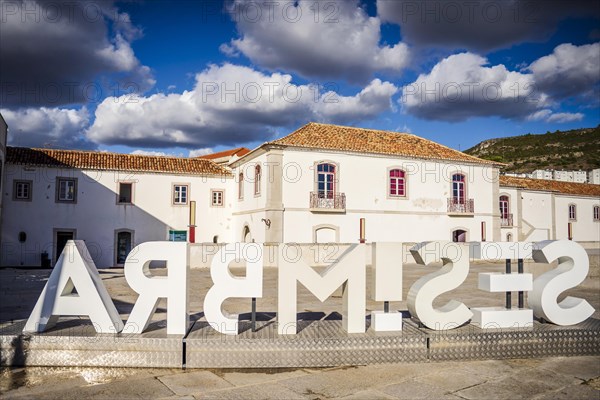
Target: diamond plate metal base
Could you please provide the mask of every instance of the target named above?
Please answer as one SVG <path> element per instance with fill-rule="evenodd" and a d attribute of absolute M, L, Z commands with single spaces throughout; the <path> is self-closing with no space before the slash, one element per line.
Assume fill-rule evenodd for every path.
<path fill-rule="evenodd" d="M 76 319 L 62 320 L 52 329 L 40 334 L 21 333 L 26 321 L 0 326 L 0 366 L 78 366 L 101 367 L 159 367 L 182 368 L 183 335 L 167 335 L 163 320 L 149 325 L 149 331 L 142 334 L 97 334 L 89 321 Z"/>
<path fill-rule="evenodd" d="M 290 367 L 327 367 L 331 366 L 373 364 L 401 362 L 423 362 L 427 360 L 427 336 L 413 325 L 403 327 L 403 331 L 391 333 L 387 332 L 380 334 L 369 329 L 363 334 L 348 334 L 342 330 L 342 322 L 338 320 L 327 320 L 323 321 L 298 321 L 298 335 L 277 335 L 277 324 L 273 321 L 257 323 L 256 332 L 251 332 L 250 323 L 244 321 L 240 322 L 240 336 L 229 336 L 218 333 L 205 322 L 198 320 L 186 340 L 186 366 L 192 368 L 267 368 Z"/>
<path fill-rule="evenodd" d="M 535 321 L 532 327 L 528 328 L 513 329 L 509 328 L 483 330 L 473 325 L 468 325 L 452 330 L 441 332 L 428 331 L 429 339 L 429 358 L 434 361 L 478 359 L 529 358 L 540 357 L 563 356 L 600 355 L 600 320 L 591 318 L 580 324 L 566 327 Z"/>
<path fill-rule="evenodd" d="M 252 332 L 250 322 L 241 320 L 239 336 L 221 335 L 203 321 L 197 321 L 185 339 L 180 335 L 166 335 L 165 321 L 154 322 L 144 334 L 96 334 L 91 323 L 83 319 L 67 319 L 59 321 L 56 327 L 43 334 L 22 334 L 23 322 L 0 324 L 0 366 L 61 366 L 150 367 L 181 368 L 184 359 L 186 368 L 262 368 L 327 367 L 332 366 L 479 359 L 525 358 L 557 356 L 600 355 L 600 320 L 592 318 L 576 326 L 562 327 L 536 321 L 531 328 L 483 330 L 472 324 L 448 331 L 433 331 L 420 326 L 413 320 L 404 318 L 402 332 L 374 332 L 369 326 L 365 334 L 348 334 L 343 331 L 341 320 L 298 321 L 298 335 L 278 335 L 275 318 L 268 321 L 257 321 L 256 332 Z"/>

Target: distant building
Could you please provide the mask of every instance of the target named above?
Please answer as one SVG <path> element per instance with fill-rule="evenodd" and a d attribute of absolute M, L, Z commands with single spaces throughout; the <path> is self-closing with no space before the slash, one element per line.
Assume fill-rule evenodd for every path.
<path fill-rule="evenodd" d="M 589 171 L 588 176 L 588 183 L 593 184 L 600 185 L 600 169 L 595 169 L 591 171 Z"/>
<path fill-rule="evenodd" d="M 553 178 L 553 174 L 551 170 L 536 170 L 532 172 L 531 177 L 534 179 L 541 179 L 552 180 Z"/>
<path fill-rule="evenodd" d="M 505 173 L 504 175 L 512 177 L 527 178 L 532 178 L 532 174 L 524 173 Z"/>

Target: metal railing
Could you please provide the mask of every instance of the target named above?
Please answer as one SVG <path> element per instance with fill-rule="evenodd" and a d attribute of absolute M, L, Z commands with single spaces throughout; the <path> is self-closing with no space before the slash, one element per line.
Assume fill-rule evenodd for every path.
<path fill-rule="evenodd" d="M 460 199 L 451 197 L 453 198 L 448 198 L 448 213 L 459 213 L 470 214 L 474 213 L 474 199 Z"/>
<path fill-rule="evenodd" d="M 506 214 L 508 215 L 501 216 L 501 226 L 504 227 L 512 227 L 513 225 L 513 214 Z"/>
<path fill-rule="evenodd" d="M 346 197 L 344 193 L 334 193 L 336 194 L 321 192 L 310 192 L 310 209 L 329 210 L 345 210 L 346 206 Z"/>

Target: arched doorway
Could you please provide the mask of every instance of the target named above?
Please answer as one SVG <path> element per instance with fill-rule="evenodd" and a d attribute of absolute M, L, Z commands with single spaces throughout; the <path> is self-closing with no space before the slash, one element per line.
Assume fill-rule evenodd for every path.
<path fill-rule="evenodd" d="M 453 242 L 466 242 L 467 240 L 467 233 L 466 231 L 461 229 L 458 229 L 454 231 L 453 230 L 452 237 Z"/>
<path fill-rule="evenodd" d="M 512 242 L 512 238 L 513 238 L 511 233 L 508 233 L 506 236 L 506 241 L 508 242 Z"/>

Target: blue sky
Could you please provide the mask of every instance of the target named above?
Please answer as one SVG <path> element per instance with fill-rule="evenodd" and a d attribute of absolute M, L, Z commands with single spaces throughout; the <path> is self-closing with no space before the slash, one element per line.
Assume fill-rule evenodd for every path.
<path fill-rule="evenodd" d="M 0 6 L 0 111 L 10 125 L 10 145 L 95 149 L 122 152 L 153 152 L 157 154 L 196 155 L 237 146 L 254 147 L 265 141 L 285 135 L 311 120 L 412 133 L 463 150 L 489 138 L 595 126 L 599 125 L 600 47 L 600 3 L 587 1 L 533 0 L 460 2 L 404 0 L 266 2 L 245 0 L 219 1 L 146 1 L 124 2 L 100 1 L 38 3 L 2 0 Z"/>

